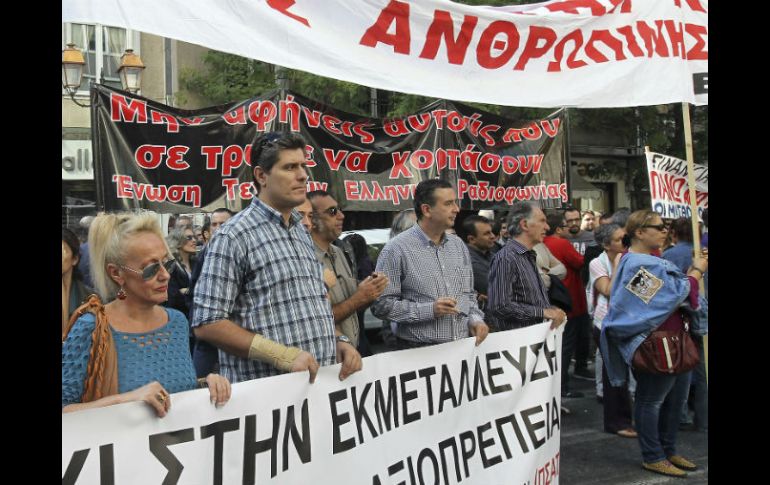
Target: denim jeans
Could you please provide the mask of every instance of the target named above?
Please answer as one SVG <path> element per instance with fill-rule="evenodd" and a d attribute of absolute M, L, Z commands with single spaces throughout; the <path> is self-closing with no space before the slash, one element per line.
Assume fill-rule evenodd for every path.
<path fill-rule="evenodd" d="M 655 374 L 634 371 L 637 382 L 634 406 L 635 425 L 644 462 L 649 463 L 657 462 L 677 453 L 675 444 L 678 430 L 681 409 L 686 397 L 687 387 L 690 377 L 690 372 L 675 375 Z"/>
<path fill-rule="evenodd" d="M 562 347 L 561 388 L 562 395 L 563 394 L 569 391 L 569 372 L 568 372 L 573 354 L 575 350 L 576 343 L 578 332 L 578 328 L 581 323 L 580 318 L 573 320 L 568 318 L 567 323 L 564 325 L 564 329 L 562 337 Z"/>

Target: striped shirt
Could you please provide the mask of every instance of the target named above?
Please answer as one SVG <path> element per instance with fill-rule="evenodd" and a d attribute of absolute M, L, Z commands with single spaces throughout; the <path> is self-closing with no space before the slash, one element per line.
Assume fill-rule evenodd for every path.
<path fill-rule="evenodd" d="M 490 267 L 487 312 L 492 323 L 500 330 L 524 327 L 543 322 L 543 310 L 551 307 L 545 287 L 539 275 L 536 264 L 536 254 L 534 250 L 529 250 L 515 239 L 510 239 L 506 245 L 496 254 Z"/>
<path fill-rule="evenodd" d="M 297 347 L 312 354 L 321 366 L 336 363 L 336 349 L 334 320 L 323 279 L 321 266 L 315 257 L 313 244 L 308 233 L 300 223 L 301 218 L 296 211 L 292 212 L 290 223 L 287 228 L 280 213 L 255 198 L 250 205 L 220 228 L 209 245 L 200 278 L 195 288 L 192 326 L 196 327 L 217 321 L 227 319 L 244 328 L 284 345 Z M 268 363 L 234 356 L 219 349 L 221 372 L 231 383 L 280 374 L 281 372 Z"/>
<path fill-rule="evenodd" d="M 483 313 L 479 310 L 473 285 L 473 272 L 470 258 L 467 248 L 460 238 L 454 235 L 444 235 L 442 241 L 436 246 L 418 225 L 416 224 L 387 243 L 379 256 L 376 271 L 385 273 L 389 280 L 388 286 L 371 308 L 376 317 L 398 323 L 396 336 L 407 341 L 426 343 L 441 343 L 469 337 L 469 324 L 485 321 Z M 434 302 L 441 297 L 456 298 L 458 314 L 435 317 L 433 308 Z"/>

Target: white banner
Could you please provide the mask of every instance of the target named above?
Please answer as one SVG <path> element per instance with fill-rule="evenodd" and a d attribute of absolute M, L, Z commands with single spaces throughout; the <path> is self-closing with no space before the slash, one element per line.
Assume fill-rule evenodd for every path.
<path fill-rule="evenodd" d="M 552 332 L 546 322 L 529 328 L 492 334 L 477 348 L 472 338 L 427 348 L 380 354 L 364 359 L 364 369 L 342 382 L 338 380 L 339 364 L 321 369 L 314 384 L 308 384 L 308 373 L 295 373 L 235 384 L 230 402 L 219 410 L 209 403 L 207 389 L 172 394 L 172 408 L 167 416 L 159 420 L 145 403 L 131 403 L 62 415 L 62 484 L 242 484 L 322 484 L 470 483 L 555 484 L 559 483 L 561 329 Z"/>
<path fill-rule="evenodd" d="M 708 105 L 708 5 L 706 0 L 559 0 L 529 5 L 498 7 L 461 5 L 447 0 L 402 1 L 398 0 L 227 0 L 62 0 L 63 22 L 96 23 L 133 29 L 332 78 L 388 90 L 454 100 L 516 106 L 549 107 L 623 107 L 685 102 Z"/>
<path fill-rule="evenodd" d="M 648 152 L 646 156 L 650 187 L 652 210 L 656 211 L 661 217 L 673 219 L 684 217 L 691 218 L 691 211 L 687 161 L 654 152 Z M 694 164 L 694 175 L 696 183 L 696 199 L 698 211 L 698 219 L 702 221 L 702 212 L 708 205 L 708 166 L 698 164 Z"/>

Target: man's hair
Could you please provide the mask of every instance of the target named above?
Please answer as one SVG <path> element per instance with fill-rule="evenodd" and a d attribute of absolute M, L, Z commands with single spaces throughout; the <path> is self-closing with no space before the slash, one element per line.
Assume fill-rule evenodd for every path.
<path fill-rule="evenodd" d="M 599 217 L 599 221 L 601 224 L 601 221 L 606 221 L 610 219 L 612 219 L 612 214 L 608 213 L 604 213 Z M 623 227 L 622 224 L 621 227 Z"/>
<path fill-rule="evenodd" d="M 436 204 L 435 195 L 435 190 L 443 188 L 447 188 L 452 189 L 453 187 L 448 181 L 441 179 L 428 179 L 420 182 L 415 189 L 414 198 L 414 204 L 417 220 L 421 220 L 423 216 L 421 205 L 426 204 L 432 207 Z"/>
<path fill-rule="evenodd" d="M 613 222 L 608 224 L 600 225 L 595 231 L 595 239 L 597 243 L 603 247 L 609 245 L 611 242 L 613 234 L 619 229 L 623 227 Z"/>
<path fill-rule="evenodd" d="M 331 194 L 330 193 L 324 190 L 318 189 L 320 190 L 316 190 L 312 191 L 306 193 L 306 198 L 312 202 L 315 198 L 329 196 L 330 198 Z"/>
<path fill-rule="evenodd" d="M 575 212 L 575 211 L 579 213 L 582 219 L 582 215 L 579 209 L 576 208 L 571 206 L 568 206 L 562 209 L 563 213 L 566 217 L 566 213 L 569 212 Z"/>
<path fill-rule="evenodd" d="M 462 225 L 465 240 L 467 243 L 470 236 L 478 237 L 476 226 L 477 222 L 478 223 L 490 224 L 490 220 L 485 217 L 477 215 L 472 215 L 465 218 Z"/>
<path fill-rule="evenodd" d="M 693 243 L 693 235 L 691 219 L 682 217 L 678 218 L 671 223 L 670 230 L 677 239 L 678 242 L 686 242 Z"/>
<path fill-rule="evenodd" d="M 212 212 L 212 214 L 217 213 L 226 213 L 230 215 L 231 217 L 235 215 L 235 213 L 231 210 L 227 208 L 221 207 L 216 209 Z"/>
<path fill-rule="evenodd" d="M 305 153 L 306 141 L 300 135 L 290 134 L 283 134 L 275 132 L 271 132 L 264 135 L 253 143 L 251 153 L 251 162 L 252 168 L 259 166 L 264 172 L 269 173 L 280 158 L 280 151 L 300 149 Z M 260 186 L 254 175 L 254 183 L 256 191 L 259 192 Z"/>
<path fill-rule="evenodd" d="M 554 234 L 558 228 L 563 226 L 565 217 L 563 212 L 559 210 L 550 210 L 546 212 L 546 220 L 549 227 L 550 228 L 546 231 L 546 235 L 550 236 Z"/>
<path fill-rule="evenodd" d="M 595 216 L 595 212 L 591 210 L 585 210 L 581 212 L 581 217 L 583 217 L 587 214 L 592 214 L 590 215 Z"/>
<path fill-rule="evenodd" d="M 520 235 L 523 231 L 519 223 L 524 220 L 528 220 L 533 216 L 535 205 L 527 202 L 517 202 L 510 209 L 507 221 L 507 232 L 512 238 Z"/>

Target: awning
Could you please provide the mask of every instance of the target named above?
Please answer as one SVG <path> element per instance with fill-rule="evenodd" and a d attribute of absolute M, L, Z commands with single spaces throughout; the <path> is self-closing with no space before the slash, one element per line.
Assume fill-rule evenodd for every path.
<path fill-rule="evenodd" d="M 600 199 L 602 196 L 602 190 L 589 182 L 579 174 L 574 171 L 570 173 L 571 177 L 569 189 L 572 199 L 580 198 L 591 199 Z"/>

